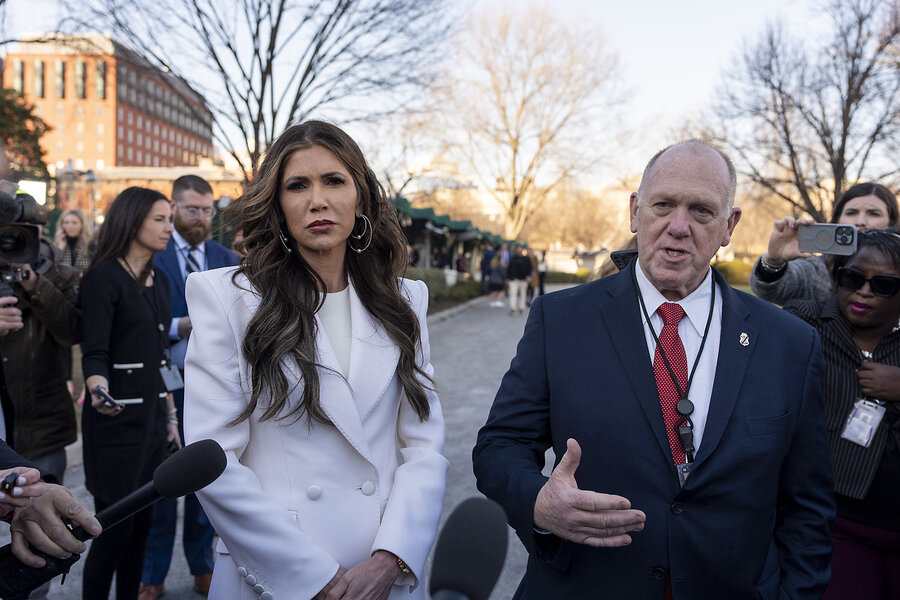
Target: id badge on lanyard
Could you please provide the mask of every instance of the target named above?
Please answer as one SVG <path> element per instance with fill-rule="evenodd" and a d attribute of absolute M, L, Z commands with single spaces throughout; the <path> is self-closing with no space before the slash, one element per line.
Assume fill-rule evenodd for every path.
<path fill-rule="evenodd" d="M 885 413 L 885 407 L 878 402 L 864 399 L 860 399 L 854 405 L 848 417 L 841 435 L 842 438 L 867 448 L 869 447 Z"/>

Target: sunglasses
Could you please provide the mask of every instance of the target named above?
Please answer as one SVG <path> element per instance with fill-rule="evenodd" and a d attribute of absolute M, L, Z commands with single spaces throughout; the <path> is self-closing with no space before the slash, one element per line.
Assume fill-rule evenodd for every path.
<path fill-rule="evenodd" d="M 840 267 L 837 272 L 837 285 L 842 288 L 851 291 L 859 290 L 864 284 L 868 282 L 872 293 L 878 296 L 885 297 L 892 297 L 900 291 L 900 276 L 890 275 L 877 275 L 867 279 L 862 272 L 856 269 L 847 267 Z"/>

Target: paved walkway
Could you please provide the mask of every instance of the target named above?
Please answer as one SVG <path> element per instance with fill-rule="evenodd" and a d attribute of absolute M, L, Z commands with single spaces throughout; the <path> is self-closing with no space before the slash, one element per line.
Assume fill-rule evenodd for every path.
<path fill-rule="evenodd" d="M 471 463 L 471 452 L 478 429 L 485 421 L 499 383 L 515 353 L 515 346 L 523 331 L 526 316 L 509 316 L 508 310 L 490 307 L 485 296 L 429 317 L 429 330 L 435 376 L 443 399 L 443 408 L 447 426 L 446 455 L 451 464 L 444 507 L 444 520 L 463 499 L 477 494 Z M 506 564 L 491 600 L 504 600 L 511 597 L 525 568 L 526 553 L 511 529 L 510 541 Z M 180 543 L 180 518 L 179 530 L 172 567 L 166 581 L 166 600 L 200 600 L 201 596 L 192 591 L 192 579 L 188 573 Z M 92 499 L 84 487 L 84 475 L 80 460 L 80 446 L 70 447 L 70 466 L 66 474 L 65 483 L 82 503 L 92 507 Z M 82 560 L 74 566 L 64 585 L 60 587 L 59 578 L 54 580 L 48 598 L 52 600 L 81 599 Z M 1 539 L 5 532 L 0 537 L 0 544 L 7 543 L 8 539 Z M 550 290 L 566 286 L 549 286 Z"/>

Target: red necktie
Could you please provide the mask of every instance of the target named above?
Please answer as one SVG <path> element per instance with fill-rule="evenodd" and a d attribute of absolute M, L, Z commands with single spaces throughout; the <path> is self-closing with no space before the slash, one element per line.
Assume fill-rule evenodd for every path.
<path fill-rule="evenodd" d="M 660 351 L 661 346 L 683 392 L 687 387 L 687 368 L 685 351 L 678 333 L 678 324 L 685 314 L 681 306 L 675 303 L 663 303 L 656 311 L 663 320 L 664 325 L 659 335 L 659 345 L 655 351 L 653 366 L 663 415 L 674 464 L 683 464 L 686 458 L 676 431 L 676 425 L 682 419 L 675 407 L 679 399 L 678 391 L 666 366 Z"/>
<path fill-rule="evenodd" d="M 683 464 L 686 458 L 675 428 L 681 417 L 675 408 L 679 398 L 679 394 L 660 352 L 661 347 L 683 392 L 686 388 L 687 380 L 687 368 L 685 351 L 678 333 L 678 324 L 685 314 L 681 306 L 675 303 L 663 303 L 657 310 L 664 324 L 659 336 L 659 344 L 655 351 L 653 367 L 664 420 L 674 464 Z M 670 576 L 667 580 L 663 600 L 673 600 L 673 595 Z"/>

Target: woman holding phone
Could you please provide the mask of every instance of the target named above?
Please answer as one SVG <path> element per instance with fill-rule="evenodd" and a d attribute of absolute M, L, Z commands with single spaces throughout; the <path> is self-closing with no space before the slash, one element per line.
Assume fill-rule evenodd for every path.
<path fill-rule="evenodd" d="M 109 208 L 98 238 L 96 253 L 81 283 L 81 306 L 83 314 L 83 370 L 90 399 L 82 413 L 83 446 L 86 487 L 93 495 L 97 513 L 152 479 L 153 472 L 163 459 L 167 444 L 180 445 L 174 402 L 164 379 L 172 376 L 168 363 L 168 324 L 171 320 L 168 285 L 165 275 L 153 267 L 152 255 L 165 249 L 172 231 L 170 203 L 164 195 L 153 190 L 133 186 L 120 193 Z M 87 599 L 107 599 L 112 579 L 116 575 L 116 596 L 119 600 L 137 597 L 143 563 L 144 549 L 153 513 L 147 508 L 113 528 L 93 542 L 85 562 L 82 598 Z M 170 388 L 178 383 L 168 381 Z"/>
<path fill-rule="evenodd" d="M 855 255 L 835 257 L 833 271 L 837 293 L 827 301 L 795 300 L 784 307 L 809 323 L 819 332 L 826 365 L 824 401 L 837 504 L 837 516 L 833 532 L 835 548 L 832 560 L 832 579 L 823 598 L 827 600 L 883 599 L 900 598 L 900 326 L 900 233 L 895 228 L 860 233 Z"/>
<path fill-rule="evenodd" d="M 828 266 L 823 256 L 800 252 L 798 248 L 798 226 L 814 222 L 809 219 L 798 219 L 789 216 L 775 221 L 766 252 L 756 261 L 749 280 L 753 293 L 767 301 L 782 305 L 794 299 L 808 299 L 824 301 L 831 297 L 833 290 Z M 887 187 L 873 182 L 856 184 L 847 189 L 835 204 L 831 223 L 855 225 L 858 231 L 896 227 L 900 224 L 897 199 Z"/>

